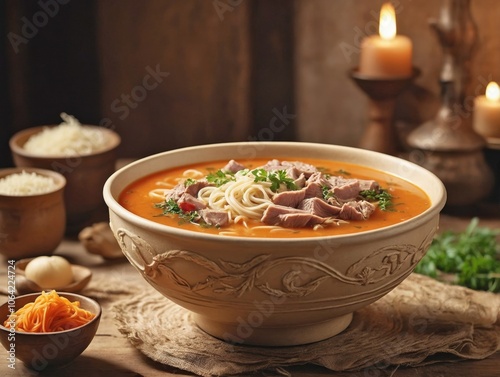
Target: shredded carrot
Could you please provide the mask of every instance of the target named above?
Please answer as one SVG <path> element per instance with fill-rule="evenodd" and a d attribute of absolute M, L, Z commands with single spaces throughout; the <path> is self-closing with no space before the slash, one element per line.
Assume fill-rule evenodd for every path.
<path fill-rule="evenodd" d="M 80 301 L 71 302 L 67 298 L 59 296 L 55 290 L 48 293 L 44 292 L 32 302 L 25 305 L 14 313 L 13 312 L 4 323 L 4 327 L 9 327 L 14 321 L 16 330 L 27 332 L 53 332 L 71 329 L 78 327 L 87 323 L 95 317 L 96 315 L 84 309 L 80 308 Z"/>

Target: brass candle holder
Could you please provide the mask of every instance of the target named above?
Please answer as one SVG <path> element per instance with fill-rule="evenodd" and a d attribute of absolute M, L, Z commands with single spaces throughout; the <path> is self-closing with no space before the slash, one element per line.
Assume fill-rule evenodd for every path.
<path fill-rule="evenodd" d="M 368 122 L 359 144 L 359 147 L 392 155 L 396 155 L 402 150 L 401 145 L 397 131 L 394 125 L 394 112 L 397 97 L 409 86 L 420 73 L 419 69 L 413 68 L 412 76 L 399 78 L 380 78 L 368 77 L 360 73 L 357 67 L 349 72 L 349 76 L 357 85 L 369 98 L 368 118 Z"/>
<path fill-rule="evenodd" d="M 423 124 L 410 133 L 407 142 L 414 150 L 410 155 L 410 159 L 433 172 L 443 181 L 448 193 L 447 208 L 454 208 L 470 206 L 487 197 L 493 186 L 493 174 L 486 162 L 484 156 L 485 140 L 473 130 L 471 112 L 465 105 L 467 87 L 469 82 L 470 60 L 477 38 L 477 28 L 470 13 L 470 0 L 443 0 L 439 19 L 429 21 L 436 34 L 443 49 L 443 64 L 440 77 L 442 105 L 435 118 Z"/>

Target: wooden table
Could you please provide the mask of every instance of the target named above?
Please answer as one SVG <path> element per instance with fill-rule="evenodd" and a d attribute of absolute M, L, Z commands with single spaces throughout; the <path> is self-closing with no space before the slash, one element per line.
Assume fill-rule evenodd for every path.
<path fill-rule="evenodd" d="M 108 310 L 111 303 L 104 303 L 101 323 L 95 338 L 83 354 L 66 367 L 49 373 L 51 377 L 65 376 L 106 376 L 110 377 L 141 376 L 153 377 L 158 376 L 191 376 L 191 374 L 171 368 L 155 362 L 146 357 L 132 346 L 119 332 L 114 321 L 112 312 Z M 444 363 L 418 368 L 394 368 L 380 369 L 350 373 L 336 373 L 319 367 L 311 366 L 292 367 L 287 369 L 293 376 L 303 377 L 310 376 L 337 376 L 341 377 L 396 376 L 404 377 L 437 376 L 467 377 L 474 376 L 487 377 L 500 376 L 500 351 L 486 359 L 478 361 L 462 361 L 454 363 Z M 142 278 L 125 259 L 112 262 L 105 262 L 101 257 L 89 254 L 76 240 L 65 240 L 55 252 L 66 257 L 75 263 L 87 266 L 92 269 L 95 276 L 111 273 L 121 275 L 126 282 L 135 282 L 140 285 L 145 283 Z M 6 352 L 0 359 L 0 374 L 4 376 L 28 376 L 35 375 L 18 361 L 15 370 L 7 368 Z M 441 230 L 451 229 L 464 230 L 471 218 L 442 215 L 441 220 Z M 481 220 L 480 225 L 500 229 L 500 216 L 493 218 Z M 6 267 L 0 274 L 0 282 L 6 286 Z M 6 302 L 5 296 L 0 296 L 0 303 Z"/>

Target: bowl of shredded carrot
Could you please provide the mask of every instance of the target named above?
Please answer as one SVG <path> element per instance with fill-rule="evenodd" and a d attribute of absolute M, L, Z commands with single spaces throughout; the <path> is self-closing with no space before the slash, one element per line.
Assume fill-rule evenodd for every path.
<path fill-rule="evenodd" d="M 101 307 L 97 301 L 81 295 L 53 290 L 19 296 L 10 295 L 5 303 L 0 306 L 0 341 L 8 353 L 9 363 L 16 364 L 16 359 L 20 360 L 29 368 L 39 371 L 52 367 L 62 366 L 70 362 L 78 356 L 88 347 L 95 335 L 100 322 L 101 312 Z"/>

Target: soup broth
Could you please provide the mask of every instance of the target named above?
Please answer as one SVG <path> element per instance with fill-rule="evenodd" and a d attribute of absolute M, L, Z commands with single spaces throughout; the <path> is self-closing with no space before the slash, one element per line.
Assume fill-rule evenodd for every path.
<path fill-rule="evenodd" d="M 248 237 L 284 238 L 291 237 L 316 237 L 356 233 L 367 231 L 396 224 L 416 216 L 430 207 L 430 200 L 422 190 L 404 179 L 367 167 L 344 162 L 302 158 L 287 158 L 288 161 L 300 161 L 312 165 L 333 176 L 342 176 L 348 178 L 364 179 L 377 181 L 381 187 L 391 193 L 393 204 L 389 210 L 382 210 L 378 206 L 367 220 L 341 222 L 316 229 L 310 227 L 296 228 L 267 227 L 259 221 L 247 220 L 246 226 L 240 223 L 236 224 L 231 224 L 223 228 L 196 225 L 181 219 L 176 215 L 162 215 L 162 209 L 157 207 L 157 203 L 161 202 L 160 198 L 153 199 L 150 194 L 154 190 L 169 189 L 189 177 L 199 179 L 224 167 L 228 161 L 215 161 L 161 171 L 142 178 L 131 184 L 122 192 L 119 198 L 119 203 L 129 211 L 148 220 L 161 224 L 193 231 L 215 234 Z M 238 160 L 239 163 L 250 169 L 265 165 L 271 159 L 265 158 L 248 160 Z"/>

